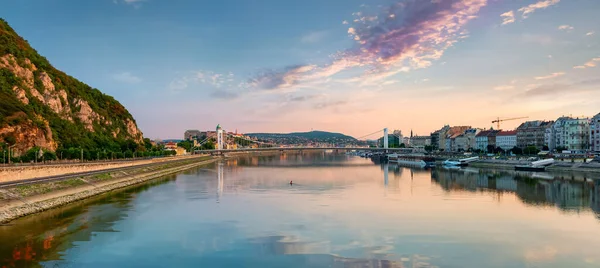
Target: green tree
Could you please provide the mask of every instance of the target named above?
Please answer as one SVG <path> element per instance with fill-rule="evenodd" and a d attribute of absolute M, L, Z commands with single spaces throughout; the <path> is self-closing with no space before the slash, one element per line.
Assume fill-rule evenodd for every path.
<path fill-rule="evenodd" d="M 539 153 L 541 151 L 534 146 L 527 146 L 523 151 L 524 154 L 529 155 L 534 155 Z"/>
<path fill-rule="evenodd" d="M 186 141 L 188 140 L 177 143 L 177 146 L 180 147 L 184 148 L 187 152 L 190 152 L 191 150 L 192 145 L 193 147 L 193 142 L 191 141 Z"/>
<path fill-rule="evenodd" d="M 523 150 L 521 148 L 514 146 L 516 147 L 514 147 L 510 150 L 513 154 L 517 155 L 521 155 L 523 154 Z"/>
<path fill-rule="evenodd" d="M 430 152 L 434 151 L 433 150 L 433 146 L 429 145 L 427 145 L 424 147 L 425 151 Z"/>
<path fill-rule="evenodd" d="M 406 148 L 406 145 L 403 143 L 401 143 L 399 147 L 402 148 Z"/>

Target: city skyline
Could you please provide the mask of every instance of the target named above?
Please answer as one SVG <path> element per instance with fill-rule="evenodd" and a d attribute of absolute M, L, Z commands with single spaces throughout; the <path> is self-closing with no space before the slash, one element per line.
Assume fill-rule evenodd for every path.
<path fill-rule="evenodd" d="M 356 0 L 284 2 L 270 0 L 251 3 L 236 1 L 221 1 L 217 3 L 198 3 L 193 1 L 129 0 L 83 1 L 63 0 L 60 4 L 38 1 L 7 2 L 1 15 L 57 68 L 117 99 L 132 113 L 147 138 L 175 138 L 188 129 L 211 130 L 218 122 L 229 130 L 238 129 L 241 133 L 258 132 L 288 133 L 315 130 L 338 132 L 357 137 L 385 127 L 426 136 L 446 124 L 489 128 L 496 117 L 504 118 L 529 116 L 523 120 L 503 122 L 502 129 L 512 129 L 527 120 L 554 120 L 563 115 L 592 117 L 597 114 L 600 101 L 591 97 L 599 87 L 600 56 L 598 52 L 600 19 L 595 14 L 600 1 L 492 1 L 480 0 L 414 1 L 380 0 L 370 1 L 368 5 Z"/>

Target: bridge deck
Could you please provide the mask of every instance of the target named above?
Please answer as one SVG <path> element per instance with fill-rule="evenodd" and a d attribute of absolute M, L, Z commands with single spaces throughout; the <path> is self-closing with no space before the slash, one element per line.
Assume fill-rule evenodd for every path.
<path fill-rule="evenodd" d="M 331 150 L 348 151 L 355 150 L 360 151 L 383 152 L 404 152 L 408 153 L 413 152 L 413 148 L 373 148 L 351 147 L 271 147 L 269 148 L 252 148 L 234 149 L 212 150 L 197 150 L 196 152 L 212 153 L 217 152 L 221 153 L 236 152 L 250 152 L 273 151 L 304 151 L 327 150 Z"/>

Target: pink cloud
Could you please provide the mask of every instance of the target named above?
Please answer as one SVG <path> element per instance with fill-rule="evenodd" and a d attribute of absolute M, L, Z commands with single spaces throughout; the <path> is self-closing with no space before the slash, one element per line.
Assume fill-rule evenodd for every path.
<path fill-rule="evenodd" d="M 530 14 L 534 12 L 539 9 L 544 9 L 560 2 L 560 0 L 547 0 L 543 1 L 540 1 L 536 3 L 520 8 L 518 11 L 522 12 L 522 16 L 523 18 L 527 18 L 529 14 Z"/>
<path fill-rule="evenodd" d="M 510 24 L 515 22 L 515 16 L 513 10 L 506 12 L 500 15 L 503 19 L 502 25 Z"/>
<path fill-rule="evenodd" d="M 558 77 L 565 75 L 565 73 L 563 72 L 556 72 L 546 76 L 540 76 L 533 78 L 536 80 L 541 80 L 550 79 Z"/>
<path fill-rule="evenodd" d="M 311 69 L 305 72 L 296 72 L 293 67 L 277 72 L 264 73 L 250 80 L 260 88 L 273 89 L 291 86 L 301 81 L 329 77 L 351 68 L 364 66 L 369 68 L 367 74 L 375 75 L 380 72 L 388 73 L 397 69 L 404 71 L 408 68 L 414 69 L 430 67 L 432 62 L 441 58 L 445 51 L 459 40 L 466 37 L 467 33 L 463 28 L 470 21 L 475 18 L 480 9 L 487 4 L 487 0 L 462 0 L 428 1 L 413 0 L 403 1 L 396 0 L 394 4 L 375 15 L 367 15 L 360 12 L 355 13 L 354 25 L 348 29 L 348 33 L 356 42 L 355 47 L 341 52 L 333 56 L 331 63 Z"/>

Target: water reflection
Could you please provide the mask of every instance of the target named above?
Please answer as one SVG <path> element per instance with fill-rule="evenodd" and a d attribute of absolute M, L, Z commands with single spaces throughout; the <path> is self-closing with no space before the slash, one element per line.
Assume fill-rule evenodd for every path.
<path fill-rule="evenodd" d="M 469 168 L 463 169 L 415 169 L 338 154 L 302 153 L 230 159 L 201 168 L 186 171 L 140 187 L 136 187 L 19 220 L 0 228 L 0 267 L 56 266 L 115 267 L 144 266 L 177 267 L 197 266 L 206 267 L 598 267 L 600 260 L 596 251 L 600 247 L 599 184 L 576 174 L 567 175 L 524 173 Z M 571 177 L 576 180 L 552 180 L 557 176 Z"/>
<path fill-rule="evenodd" d="M 473 192 L 482 191 L 492 191 L 496 193 L 500 196 L 505 192 L 514 193 L 523 202 L 530 205 L 539 206 L 555 206 L 565 211 L 593 211 L 600 220 L 600 180 L 588 181 L 558 180 L 547 180 L 538 178 L 553 178 L 550 174 L 523 173 L 508 171 L 497 171 L 471 168 L 452 170 L 440 168 L 431 171 L 431 179 L 442 187 L 445 191 L 469 191 Z"/>

